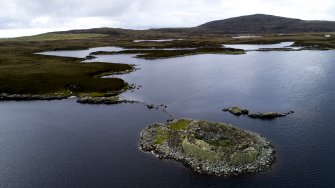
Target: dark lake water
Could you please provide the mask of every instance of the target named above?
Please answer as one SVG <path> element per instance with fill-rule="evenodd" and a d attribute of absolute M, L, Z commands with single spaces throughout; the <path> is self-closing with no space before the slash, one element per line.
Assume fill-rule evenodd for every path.
<path fill-rule="evenodd" d="M 257 132 L 266 137 L 276 146 L 277 161 L 271 170 L 262 173 L 229 178 L 198 175 L 177 162 L 157 159 L 151 155 L 138 150 L 139 132 L 148 124 L 166 121 L 169 117 L 161 111 L 149 110 L 145 106 L 136 104 L 102 105 L 83 105 L 75 103 L 75 100 L 19 102 L 0 102 L 0 187 L 333 187 L 335 183 L 335 96 L 335 51 L 293 51 L 291 52 L 249 52 L 245 55 L 200 55 L 160 60 L 143 60 L 133 58 L 129 55 L 100 56 L 94 61 L 102 61 L 137 64 L 141 70 L 128 74 L 119 76 L 128 82 L 144 86 L 139 90 L 122 94 L 123 98 L 134 99 L 156 104 L 166 104 L 168 111 L 176 117 L 183 117 L 230 123 L 242 128 Z M 236 116 L 220 111 L 228 106 L 242 106 L 253 112 L 277 111 L 284 112 L 294 109 L 295 113 L 284 118 L 268 121 L 262 121 Z"/>

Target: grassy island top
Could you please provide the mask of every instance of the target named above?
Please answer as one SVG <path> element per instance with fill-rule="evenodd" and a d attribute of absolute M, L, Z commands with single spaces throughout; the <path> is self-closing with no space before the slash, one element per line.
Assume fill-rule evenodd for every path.
<path fill-rule="evenodd" d="M 190 167 L 195 171 L 206 174 L 221 175 L 237 175 L 245 173 L 250 173 L 262 171 L 268 168 L 274 161 L 274 151 L 270 143 L 265 139 L 254 133 L 240 129 L 228 124 L 186 119 L 178 119 L 165 124 L 154 124 L 149 126 L 141 132 L 140 148 L 146 151 L 152 151 L 157 154 L 160 158 L 169 158 L 177 160 Z"/>

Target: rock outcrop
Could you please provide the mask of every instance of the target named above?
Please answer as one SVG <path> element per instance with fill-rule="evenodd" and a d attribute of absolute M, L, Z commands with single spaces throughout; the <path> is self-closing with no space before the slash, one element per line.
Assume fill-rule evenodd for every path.
<path fill-rule="evenodd" d="M 227 111 L 233 114 L 238 116 L 243 115 L 247 115 L 249 114 L 249 110 L 238 107 L 231 107 L 223 109 L 223 111 Z"/>
<path fill-rule="evenodd" d="M 237 116 L 244 115 L 249 115 L 247 116 L 254 119 L 258 119 L 267 120 L 274 119 L 280 117 L 284 117 L 290 114 L 294 113 L 294 111 L 285 112 L 285 113 L 274 112 L 270 112 L 260 113 L 260 112 L 253 114 L 249 114 L 249 110 L 243 108 L 237 107 L 231 107 L 223 109 L 223 111 L 227 111 Z"/>
<path fill-rule="evenodd" d="M 83 96 L 78 98 L 77 102 L 83 104 L 117 104 L 127 102 L 122 100 L 121 99 L 120 101 L 118 96 L 99 97 Z"/>
<path fill-rule="evenodd" d="M 262 113 L 252 114 L 248 115 L 248 117 L 255 119 L 274 119 L 280 117 L 284 117 L 295 112 L 292 111 L 290 111 L 285 113 L 271 112 Z"/>

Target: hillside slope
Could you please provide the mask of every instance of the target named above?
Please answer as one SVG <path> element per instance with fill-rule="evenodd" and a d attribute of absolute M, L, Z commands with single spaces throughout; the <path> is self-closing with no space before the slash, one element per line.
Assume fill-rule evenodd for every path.
<path fill-rule="evenodd" d="M 198 26 L 193 28 L 191 32 L 200 32 L 222 34 L 249 34 L 272 33 L 290 33 L 313 32 L 331 32 L 335 31 L 335 22 L 329 21 L 308 21 L 297 19 L 268 15 L 259 14 L 253 14 L 255 15 L 244 16 L 231 18 L 222 20 L 212 21 Z"/>

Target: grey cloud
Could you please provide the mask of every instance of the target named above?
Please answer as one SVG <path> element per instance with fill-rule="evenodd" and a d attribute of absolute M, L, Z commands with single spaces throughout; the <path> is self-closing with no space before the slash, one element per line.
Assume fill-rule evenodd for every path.
<path fill-rule="evenodd" d="M 271 0 L 198 0 L 95 0 L 10 0 L 10 1 L 0 1 L 0 28 L 86 28 L 92 25 L 96 27 L 114 27 L 137 28 L 162 27 L 172 27 L 195 26 L 202 23 L 213 20 L 248 14 L 261 13 L 273 14 L 282 16 L 295 17 L 306 19 L 335 19 L 333 13 L 335 9 L 335 2 L 332 0 L 323 0 L 308 2 L 304 0 L 283 0 L 279 1 Z"/>

